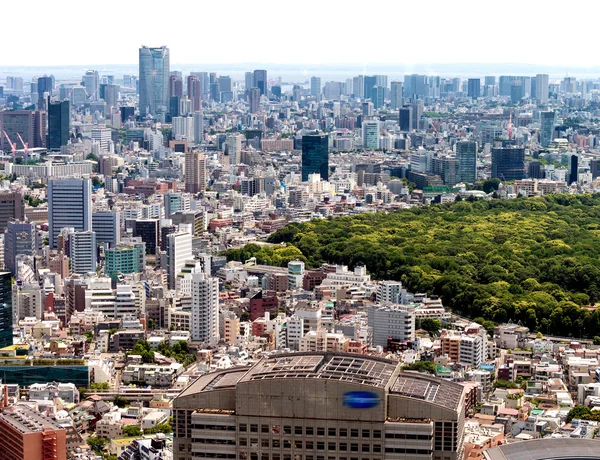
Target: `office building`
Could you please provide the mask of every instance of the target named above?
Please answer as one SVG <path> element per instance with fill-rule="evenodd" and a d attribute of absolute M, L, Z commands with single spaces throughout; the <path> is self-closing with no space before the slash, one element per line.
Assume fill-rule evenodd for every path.
<path fill-rule="evenodd" d="M 226 135 L 226 143 L 229 160 L 229 165 L 237 165 L 241 162 L 242 140 L 242 135 L 238 133 L 231 133 Z"/>
<path fill-rule="evenodd" d="M 327 135 L 321 134 L 302 135 L 302 181 L 307 181 L 309 174 L 319 173 L 322 180 L 328 180 L 329 176 L 329 139 Z"/>
<path fill-rule="evenodd" d="M 124 244 L 105 251 L 105 262 L 104 273 L 114 279 L 120 274 L 129 274 L 143 271 L 145 267 L 145 243 L 142 242 L 138 243 Z"/>
<path fill-rule="evenodd" d="M 480 85 L 481 85 L 481 81 L 480 79 L 470 78 L 467 83 L 467 96 L 471 98 L 475 99 L 479 98 L 481 94 L 481 90 Z"/>
<path fill-rule="evenodd" d="M 55 179 L 48 180 L 48 205 L 49 239 L 50 249 L 57 249 L 57 237 L 61 230 L 65 228 L 72 228 L 76 231 L 85 232 L 92 230 L 92 214 L 91 179 L 67 179 L 63 180 Z"/>
<path fill-rule="evenodd" d="M 379 109 L 384 107 L 384 100 L 386 88 L 383 86 L 375 86 L 371 88 L 371 100 L 375 109 Z"/>
<path fill-rule="evenodd" d="M 167 246 L 168 282 L 169 289 L 175 289 L 176 283 L 176 279 L 180 272 L 186 261 L 193 259 L 192 246 L 192 234 L 185 232 L 178 232 L 167 235 L 168 242 Z"/>
<path fill-rule="evenodd" d="M 543 147 L 548 147 L 554 139 L 555 111 L 543 111 L 539 113 L 541 118 L 540 141 L 540 145 Z"/>
<path fill-rule="evenodd" d="M 169 97 L 175 97 L 173 96 L 182 97 L 183 95 L 183 81 L 181 75 L 170 75 L 169 80 Z"/>
<path fill-rule="evenodd" d="M 48 149 L 54 149 L 59 150 L 62 146 L 67 145 L 69 138 L 70 114 L 70 103 L 68 99 L 63 101 L 48 101 L 48 132 L 46 145 Z"/>
<path fill-rule="evenodd" d="M 164 202 L 165 218 L 171 218 L 171 215 L 179 211 L 186 211 L 190 209 L 190 198 L 181 194 L 181 193 L 170 192 L 165 194 L 163 198 Z"/>
<path fill-rule="evenodd" d="M 0 415 L 0 437 L 3 441 L 0 445 L 0 459 L 27 460 L 33 459 L 46 460 L 67 460 L 67 452 L 66 429 L 34 409 L 24 406 L 17 406 L 4 409 Z"/>
<path fill-rule="evenodd" d="M 412 116 L 413 112 L 411 106 L 405 106 L 399 110 L 399 125 L 401 131 L 411 131 L 413 125 Z"/>
<path fill-rule="evenodd" d="M 87 94 L 88 99 L 93 100 L 97 100 L 99 96 L 98 94 L 99 86 L 99 75 L 98 71 L 94 70 L 87 70 L 84 75 L 81 83 L 85 90 Z M 37 85 L 39 86 L 39 80 Z M 40 93 L 41 98 L 42 93 Z M 39 93 L 39 87 L 38 91 Z"/>
<path fill-rule="evenodd" d="M 362 125 L 362 132 L 363 148 L 368 149 L 379 149 L 380 147 L 379 139 L 380 135 L 380 124 L 378 120 L 371 120 L 367 121 L 364 121 Z"/>
<path fill-rule="evenodd" d="M 207 160 L 206 156 L 198 151 L 190 151 L 185 153 L 185 191 L 194 194 L 202 193 L 206 190 L 207 182 Z"/>
<path fill-rule="evenodd" d="M 116 246 L 120 243 L 120 212 L 118 211 L 113 212 L 107 211 L 95 212 L 92 215 L 92 229 L 96 234 L 96 240 L 98 244 L 107 244 L 112 248 Z"/>
<path fill-rule="evenodd" d="M 3 233 L 7 226 L 8 221 L 12 219 L 23 221 L 25 217 L 24 204 L 24 200 L 22 192 L 14 191 L 2 191 L 0 194 L 0 234 Z"/>
<path fill-rule="evenodd" d="M 540 105 L 548 105 L 549 87 L 549 75 L 545 74 L 539 74 L 535 76 L 536 80 L 536 98 Z"/>
<path fill-rule="evenodd" d="M 250 107 L 249 111 L 251 112 L 249 113 L 257 113 L 260 109 L 260 89 L 256 88 L 250 88 L 248 91 L 248 104 Z"/>
<path fill-rule="evenodd" d="M 416 130 L 420 129 L 419 123 L 420 123 L 423 114 L 424 108 L 424 102 L 421 100 L 419 100 L 414 102 L 411 106 L 412 110 L 412 129 Z"/>
<path fill-rule="evenodd" d="M 14 144 L 20 144 L 21 142 L 18 136 L 19 134 L 25 143 L 27 143 L 29 148 L 35 147 L 46 148 L 46 134 L 47 112 L 38 110 L 14 110 L 12 111 L 0 111 L 0 132 L 1 134 L 4 130 Z M 0 149 L 10 153 L 11 148 L 4 134 L 0 140 Z M 21 144 L 20 148 L 24 147 Z"/>
<path fill-rule="evenodd" d="M 133 237 L 140 237 L 146 246 L 146 254 L 156 254 L 158 249 L 160 248 L 160 242 L 159 238 L 160 234 L 159 229 L 159 219 L 136 219 L 134 220 L 128 220 L 126 225 L 128 229 L 131 228 Z"/>
<path fill-rule="evenodd" d="M 204 125 L 203 112 L 199 111 L 195 111 L 193 115 L 193 141 L 195 145 L 201 144 L 204 138 Z"/>
<path fill-rule="evenodd" d="M 429 82 L 427 76 L 423 75 L 411 74 L 413 75 L 405 75 L 404 80 L 404 93 L 405 97 L 414 100 L 429 97 Z"/>
<path fill-rule="evenodd" d="M 111 132 L 112 134 L 111 128 L 102 127 L 98 127 L 91 130 L 91 137 L 92 141 L 98 143 L 101 151 L 106 152 L 109 150 L 110 143 L 112 142 Z"/>
<path fill-rule="evenodd" d="M 69 232 L 69 246 L 72 272 L 76 274 L 84 274 L 96 271 L 97 257 L 96 234 L 92 231 L 88 231 L 78 232 Z"/>
<path fill-rule="evenodd" d="M 311 77 L 311 82 L 310 80 L 311 88 L 311 96 L 315 97 L 319 102 L 321 98 L 322 85 L 321 87 L 321 78 L 319 77 Z"/>
<path fill-rule="evenodd" d="M 139 101 L 140 115 L 144 117 L 168 112 L 169 94 L 170 58 L 169 49 L 165 46 L 157 48 L 153 48 L 142 46 L 139 50 Z"/>
<path fill-rule="evenodd" d="M 568 185 L 575 183 L 576 185 L 578 181 L 579 165 L 579 156 L 575 154 L 569 155 L 568 172 Z"/>
<path fill-rule="evenodd" d="M 253 87 L 255 87 L 254 82 L 254 76 L 253 72 L 245 72 L 245 86 L 246 94 L 247 94 L 249 89 Z"/>
<path fill-rule="evenodd" d="M 385 280 L 380 282 L 377 286 L 376 295 L 376 303 L 380 304 L 385 303 L 402 304 L 405 300 L 406 292 L 402 287 L 402 283 L 398 281 Z"/>
<path fill-rule="evenodd" d="M 0 348 L 4 348 L 13 344 L 13 332 L 12 327 L 13 321 L 12 298 L 12 276 L 10 272 L 0 272 Z"/>
<path fill-rule="evenodd" d="M 415 337 L 415 314 L 414 307 L 404 305 L 388 304 L 378 306 L 373 306 L 368 309 L 368 324 L 373 330 L 373 345 L 388 349 L 388 340 L 392 340 L 402 342 L 412 342 Z"/>
<path fill-rule="evenodd" d="M 456 154 L 459 164 L 459 181 L 471 184 L 476 183 L 477 177 L 477 143 L 474 141 L 461 141 L 456 144 Z"/>
<path fill-rule="evenodd" d="M 247 370 L 232 369 L 203 375 L 173 400 L 174 436 L 173 451 L 175 460 L 192 460 L 199 451 L 205 458 L 258 459 L 363 459 L 376 460 L 427 459 L 462 460 L 464 453 L 465 390 L 461 385 L 426 374 L 401 371 L 401 364 L 396 361 L 362 355 L 311 352 L 265 357 Z"/>
<path fill-rule="evenodd" d="M 25 222 L 16 220 L 8 220 L 4 236 L 4 268 L 16 277 L 18 268 L 18 260 L 20 256 L 32 257 L 36 255 L 38 243 L 36 227 L 34 223 Z"/>
<path fill-rule="evenodd" d="M 218 342 L 220 337 L 219 332 L 219 279 L 203 273 L 193 273 L 191 282 L 192 300 L 192 340 L 201 341 L 215 346 Z"/>
<path fill-rule="evenodd" d="M 391 108 L 394 110 L 399 110 L 403 105 L 403 83 L 399 81 L 391 81 Z"/>
<path fill-rule="evenodd" d="M 253 82 L 255 87 L 259 88 L 261 97 L 263 95 L 268 95 L 268 89 L 267 70 L 254 70 Z"/>
<path fill-rule="evenodd" d="M 201 109 L 201 103 L 203 91 L 202 87 L 204 83 L 201 81 L 201 77 L 194 75 L 190 75 L 187 79 L 187 95 L 188 99 L 192 101 L 192 110 L 197 111 Z"/>
<path fill-rule="evenodd" d="M 492 178 L 498 178 L 504 181 L 519 180 L 524 178 L 525 174 L 525 166 L 524 161 L 525 153 L 524 148 L 514 147 L 507 147 L 503 148 L 492 148 Z"/>

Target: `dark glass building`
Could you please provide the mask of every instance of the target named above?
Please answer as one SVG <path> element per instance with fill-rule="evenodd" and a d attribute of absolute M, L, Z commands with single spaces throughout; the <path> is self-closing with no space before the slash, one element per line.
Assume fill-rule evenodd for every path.
<path fill-rule="evenodd" d="M 267 76 L 267 70 L 254 70 L 254 86 L 260 89 L 260 95 L 268 95 Z"/>
<path fill-rule="evenodd" d="M 474 141 L 461 141 L 456 144 L 456 154 L 459 164 L 459 169 L 460 181 L 468 183 L 475 183 L 477 179 L 477 143 Z"/>
<path fill-rule="evenodd" d="M 12 281 L 10 272 L 0 272 L 0 348 L 2 348 L 13 345 L 13 340 L 12 336 L 13 332 L 12 323 L 13 325 L 12 310 Z M 4 379 L 3 382 L 7 383 Z"/>
<path fill-rule="evenodd" d="M 70 108 L 68 100 L 52 102 L 49 99 L 48 104 L 48 124 L 47 147 L 49 149 L 60 149 L 60 147 L 66 145 L 69 139 L 70 113 Z"/>
<path fill-rule="evenodd" d="M 503 181 L 520 180 L 524 178 L 525 172 L 525 166 L 524 162 L 525 152 L 524 148 L 514 147 L 507 147 L 503 148 L 496 148 L 492 149 L 492 178 L 498 178 Z"/>
<path fill-rule="evenodd" d="M 328 160 L 329 148 L 329 140 L 327 135 L 320 134 L 302 135 L 302 181 L 307 181 L 309 174 L 319 173 L 322 180 L 328 180 L 329 166 Z"/>
<path fill-rule="evenodd" d="M 412 107 L 404 107 L 399 110 L 399 123 L 401 131 L 411 131 L 413 123 L 412 118 Z"/>
<path fill-rule="evenodd" d="M 159 227 L 159 219 L 139 219 L 134 221 L 128 221 L 128 228 L 133 227 L 133 237 L 141 237 L 142 241 L 146 244 L 146 254 L 156 254 L 157 250 L 159 247 L 159 238 L 160 234 Z"/>
<path fill-rule="evenodd" d="M 473 79 L 468 79 L 468 84 L 467 88 L 468 92 L 468 97 L 473 98 L 479 98 L 481 93 L 481 80 L 477 78 L 471 78 Z"/>

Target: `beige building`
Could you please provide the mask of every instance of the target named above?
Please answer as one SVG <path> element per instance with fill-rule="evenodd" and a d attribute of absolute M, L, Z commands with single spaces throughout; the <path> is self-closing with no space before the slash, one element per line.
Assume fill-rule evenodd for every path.
<path fill-rule="evenodd" d="M 264 358 L 249 369 L 234 368 L 202 376 L 180 393 L 173 402 L 174 420 L 174 459 L 217 458 L 260 460 L 405 460 L 429 459 L 442 460 L 462 460 L 465 399 L 463 386 L 423 374 L 400 371 L 400 363 L 379 358 L 341 353 L 297 353 Z"/>

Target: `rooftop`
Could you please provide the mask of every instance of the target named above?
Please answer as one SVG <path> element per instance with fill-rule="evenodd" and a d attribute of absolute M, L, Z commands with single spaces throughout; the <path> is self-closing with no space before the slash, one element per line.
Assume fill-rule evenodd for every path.
<path fill-rule="evenodd" d="M 535 440 L 516 442 L 507 444 L 484 451 L 484 458 L 491 460 L 533 460 L 552 459 L 559 460 L 568 459 L 572 460 L 585 459 L 600 459 L 600 441 L 591 439 L 548 438 Z"/>

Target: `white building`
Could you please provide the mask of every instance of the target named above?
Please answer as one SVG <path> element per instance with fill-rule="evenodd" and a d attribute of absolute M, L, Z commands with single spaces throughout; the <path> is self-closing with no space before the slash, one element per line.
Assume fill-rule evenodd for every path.
<path fill-rule="evenodd" d="M 91 131 L 91 135 L 92 141 L 98 142 L 100 146 L 101 151 L 109 151 L 109 146 L 111 142 L 111 128 L 93 128 Z"/>
<path fill-rule="evenodd" d="M 368 149 L 376 149 L 380 148 L 379 138 L 380 132 L 380 125 L 378 120 L 369 120 L 367 121 L 363 121 L 362 132 L 363 148 Z"/>
<path fill-rule="evenodd" d="M 76 274 L 83 274 L 96 271 L 97 259 L 96 253 L 97 249 L 96 244 L 96 233 L 93 231 L 87 231 L 81 232 L 75 231 L 69 233 L 69 241 L 72 272 Z"/>
<path fill-rule="evenodd" d="M 413 341 L 415 337 L 415 316 L 414 307 L 401 305 L 387 304 L 388 305 L 375 306 L 368 309 L 368 323 L 373 331 L 373 345 L 387 348 L 389 338 L 403 342 Z"/>
<path fill-rule="evenodd" d="M 192 340 L 197 340 L 206 342 L 210 344 L 216 344 L 219 340 L 219 296 L 218 294 L 219 282 L 218 278 L 211 277 L 202 273 L 196 273 L 192 275 Z"/>
<path fill-rule="evenodd" d="M 48 210 L 49 232 L 49 244 L 51 249 L 57 249 L 57 236 L 63 228 L 73 228 L 75 231 L 84 232 L 92 230 L 92 214 L 91 183 L 91 179 L 75 179 L 59 180 L 51 179 L 48 183 Z"/>
<path fill-rule="evenodd" d="M 168 276 L 169 289 L 175 289 L 176 285 L 176 278 L 187 261 L 193 259 L 192 246 L 192 234 L 185 232 L 176 232 L 167 236 L 168 241 L 167 252 Z"/>
<path fill-rule="evenodd" d="M 402 283 L 398 281 L 393 281 L 385 280 L 387 281 L 382 281 L 377 285 L 376 296 L 376 303 L 389 303 L 402 304 L 406 302 L 406 290 L 402 290 Z"/>
<path fill-rule="evenodd" d="M 232 133 L 227 135 L 226 140 L 226 144 L 228 149 L 229 161 L 230 165 L 236 165 L 240 163 L 240 159 L 242 147 L 242 136 L 237 133 Z"/>
<path fill-rule="evenodd" d="M 353 271 L 349 271 L 347 266 L 337 265 L 335 273 L 329 273 L 322 283 L 322 286 L 341 286 L 362 287 L 371 281 L 371 276 L 366 274 L 366 267 L 360 266 L 355 267 Z"/>

